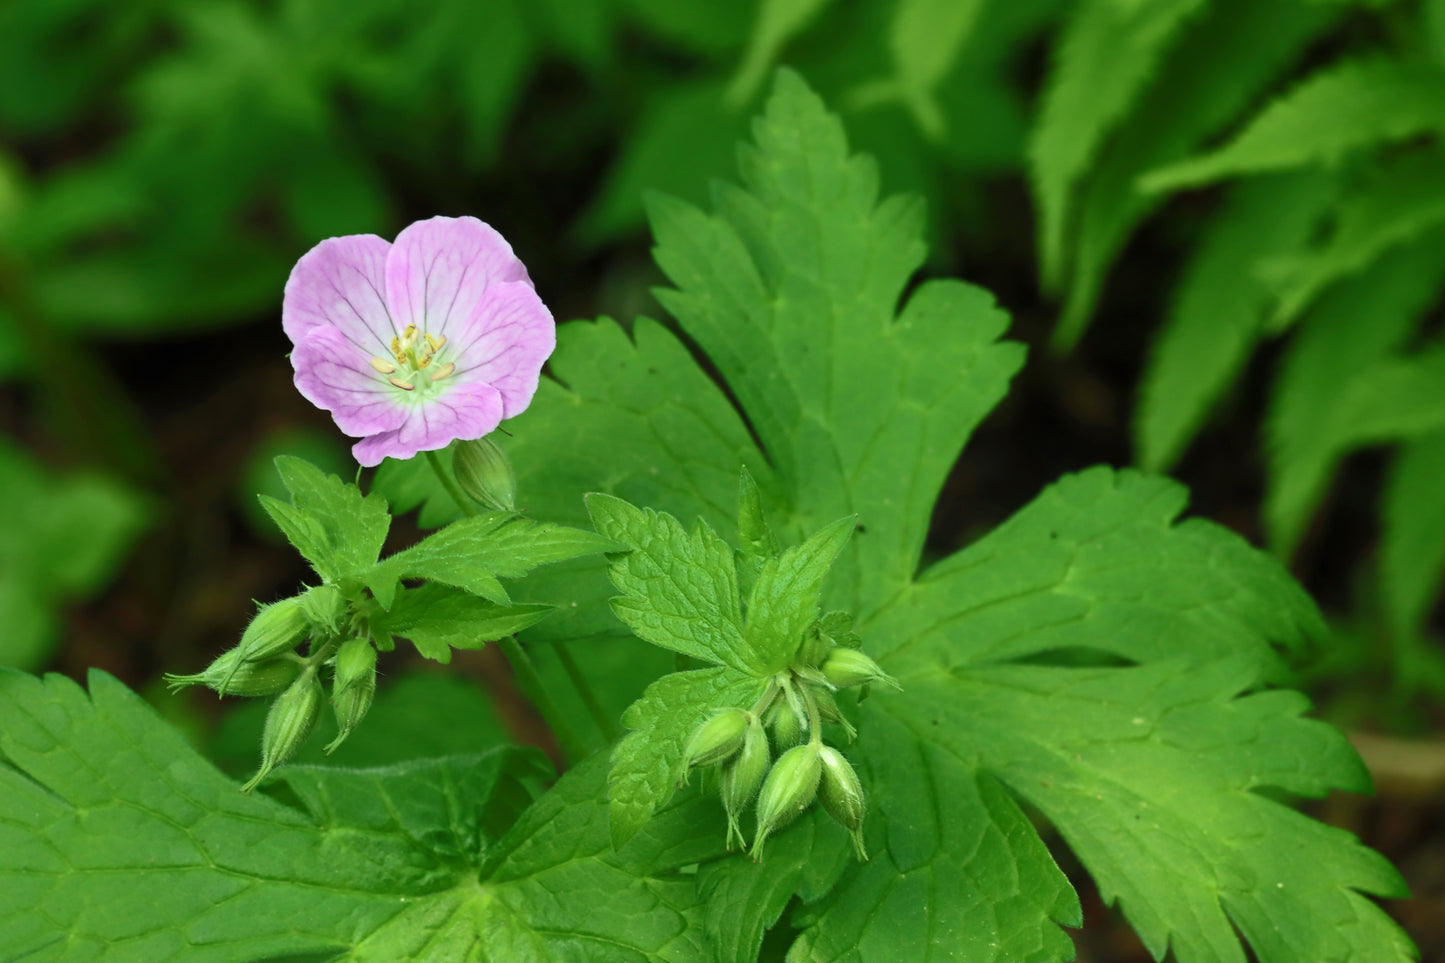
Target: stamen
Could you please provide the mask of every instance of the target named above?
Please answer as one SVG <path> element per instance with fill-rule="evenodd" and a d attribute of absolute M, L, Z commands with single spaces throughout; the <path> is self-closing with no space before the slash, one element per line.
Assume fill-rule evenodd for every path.
<path fill-rule="evenodd" d="M 417 328 L 415 324 L 408 324 L 403 335 L 403 342 L 408 348 L 415 344 L 417 332 Z"/>
<path fill-rule="evenodd" d="M 385 374 L 391 374 L 397 370 L 397 366 L 391 362 L 379 356 L 370 358 L 370 363 L 373 368 L 380 373 Z"/>
<path fill-rule="evenodd" d="M 447 342 L 447 338 L 444 334 L 439 340 L 428 333 L 425 337 L 433 353 L 438 353 Z"/>
<path fill-rule="evenodd" d="M 399 337 L 394 336 L 391 341 L 390 346 L 393 354 L 399 358 L 402 356 L 402 347 Z"/>
<path fill-rule="evenodd" d="M 455 363 L 448 363 L 443 365 L 430 375 L 432 381 L 439 381 L 451 374 L 456 368 Z"/>
<path fill-rule="evenodd" d="M 414 390 L 414 385 L 399 378 L 393 375 L 388 378 L 389 382 L 396 387 L 408 391 Z"/>
<path fill-rule="evenodd" d="M 419 358 L 418 369 L 423 369 L 429 366 L 432 360 L 433 355 L 430 353 L 425 353 Z"/>

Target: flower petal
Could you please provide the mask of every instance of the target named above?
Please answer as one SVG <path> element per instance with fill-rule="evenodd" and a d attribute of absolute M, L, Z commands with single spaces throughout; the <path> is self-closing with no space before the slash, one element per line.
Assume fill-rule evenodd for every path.
<path fill-rule="evenodd" d="M 498 282 L 523 281 L 530 284 L 525 268 L 502 236 L 490 226 L 473 217 L 436 217 L 407 226 L 398 236 L 387 259 L 385 273 L 387 303 L 401 331 L 410 323 L 436 337 L 452 337 L 455 326 L 470 316 L 489 286 Z"/>
<path fill-rule="evenodd" d="M 301 394 L 315 405 L 331 412 L 339 429 L 347 435 L 362 437 L 396 429 L 406 421 L 410 405 L 402 392 L 371 367 L 368 356 L 334 326 L 314 326 L 299 342 L 290 357 L 295 373 L 294 383 Z"/>
<path fill-rule="evenodd" d="M 495 429 L 504 416 L 501 394 L 487 384 L 457 385 L 442 395 L 428 399 L 408 410 L 406 422 L 395 429 L 364 438 L 353 446 L 353 455 L 361 466 L 374 467 L 386 457 L 408 459 L 423 451 L 441 449 L 457 439 L 469 440 L 482 437 Z"/>
<path fill-rule="evenodd" d="M 351 235 L 324 240 L 302 256 L 292 270 L 285 287 L 283 299 L 283 328 L 293 343 L 299 345 L 308 332 L 324 326 L 334 326 L 354 345 L 369 356 L 390 356 L 390 341 L 396 333 L 385 299 L 385 272 L 390 243 L 376 235 Z"/>
<path fill-rule="evenodd" d="M 452 336 L 457 345 L 456 354 L 450 357 L 457 367 L 451 378 L 464 384 L 483 383 L 496 387 L 504 400 L 504 418 L 513 418 L 527 407 L 537 389 L 541 367 L 553 351 L 556 341 L 555 324 L 551 314 L 528 282 L 494 284 Z"/>

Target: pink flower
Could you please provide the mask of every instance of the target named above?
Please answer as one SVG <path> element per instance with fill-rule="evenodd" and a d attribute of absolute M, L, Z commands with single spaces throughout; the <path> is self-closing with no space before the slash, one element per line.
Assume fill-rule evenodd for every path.
<path fill-rule="evenodd" d="M 533 289 L 525 268 L 499 233 L 478 219 L 437 217 L 410 225 L 391 243 L 375 235 L 352 235 L 324 240 L 301 258 L 291 272 L 283 297 L 283 328 L 295 347 L 291 354 L 297 388 L 310 402 L 331 413 L 340 431 L 359 439 L 352 452 L 362 466 L 375 466 L 388 456 L 401 459 L 444 447 L 456 439 L 478 439 L 526 408 L 537 389 L 541 367 L 556 345 L 554 319 Z"/>

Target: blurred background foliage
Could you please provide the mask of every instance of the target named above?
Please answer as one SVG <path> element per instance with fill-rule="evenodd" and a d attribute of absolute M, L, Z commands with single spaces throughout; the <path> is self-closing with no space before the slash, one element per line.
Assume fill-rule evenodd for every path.
<path fill-rule="evenodd" d="M 965 454 L 936 516 L 933 546 L 942 551 L 1002 519 L 1060 473 L 1100 461 L 1175 472 L 1195 490 L 1196 508 L 1277 552 L 1318 596 L 1340 631 L 1309 679 L 1341 721 L 1416 733 L 1437 726 L 1445 682 L 1437 604 L 1445 561 L 1445 356 L 1438 313 L 1445 258 L 1445 1 L 1356 3 L 1322 0 L 447 0 L 423 5 L 387 0 L 5 0 L 0 3 L 0 376 L 5 382 L 0 473 L 11 519 L 0 538 L 0 662 L 33 670 L 101 665 L 135 685 L 199 665 L 234 639 L 251 605 L 292 592 L 303 573 L 255 509 L 254 493 L 275 488 L 270 458 L 291 451 L 349 477 L 345 439 L 291 390 L 278 318 L 282 287 L 295 259 L 324 236 L 369 231 L 389 238 L 414 218 L 475 213 L 511 239 L 558 318 L 656 314 L 643 203 L 649 189 L 704 202 L 710 179 L 727 176 L 774 64 L 792 64 L 842 113 L 855 147 L 876 155 L 886 190 L 922 193 L 930 211 L 933 272 L 959 274 L 997 293 L 1033 353 L 1016 393 Z"/>
<path fill-rule="evenodd" d="M 960 275 L 996 293 L 1032 354 L 1010 398 L 976 436 L 940 499 L 929 548 L 944 553 L 1003 519 L 1061 473 L 1101 461 L 1175 473 L 1193 489 L 1195 509 L 1277 553 L 1319 598 L 1337 633 L 1305 673 L 1324 713 L 1358 730 L 1438 734 L 1445 677 L 1439 598 L 1445 557 L 1445 358 L 1440 307 L 1445 265 L 1445 0 L 700 0 L 127 0 L 0 0 L 0 485 L 9 517 L 0 531 L 0 664 L 73 673 L 95 664 L 144 689 L 224 765 L 248 766 L 261 715 L 159 694 L 160 671 L 193 671 L 234 642 L 254 606 L 293 593 L 306 572 L 255 507 L 257 491 L 279 493 L 270 459 L 288 451 L 350 478 L 346 440 L 292 389 L 278 313 L 289 267 L 322 237 L 366 231 L 390 237 L 410 221 L 439 213 L 479 215 L 510 239 L 557 318 L 657 315 L 643 199 L 650 189 L 705 203 L 712 178 L 727 178 L 774 64 L 790 63 L 842 114 L 854 147 L 876 156 L 885 190 L 919 192 L 929 204 L 932 273 Z M 350 765 L 486 743 L 535 726 L 491 652 L 465 653 L 441 676 L 417 664 L 388 665 L 371 746 L 352 739 Z M 618 709 L 664 666 L 601 644 L 578 653 Z M 427 723 L 448 707 L 457 724 L 439 734 Z M 417 534 L 416 519 L 394 526 L 397 544 Z"/>

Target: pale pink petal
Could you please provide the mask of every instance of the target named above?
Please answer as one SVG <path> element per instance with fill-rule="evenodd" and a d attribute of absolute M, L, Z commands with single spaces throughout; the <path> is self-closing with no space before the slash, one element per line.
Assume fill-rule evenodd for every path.
<path fill-rule="evenodd" d="M 528 282 L 498 283 L 489 288 L 464 323 L 458 324 L 452 338 L 456 345 L 456 354 L 450 356 L 457 367 L 451 378 L 461 382 L 490 384 L 502 394 L 505 418 L 513 418 L 527 407 L 537 389 L 541 367 L 556 346 L 555 324 L 551 314 Z"/>
<path fill-rule="evenodd" d="M 392 385 L 370 365 L 368 355 L 354 345 L 336 327 L 316 326 L 304 336 L 291 354 L 296 386 L 302 395 L 318 407 L 331 412 L 338 428 L 344 433 L 357 438 L 400 428 L 407 418 L 409 405 L 403 391 Z"/>
<path fill-rule="evenodd" d="M 436 337 L 451 337 L 455 326 L 471 316 L 490 285 L 500 282 L 527 281 L 527 271 L 500 233 L 474 217 L 436 217 L 407 226 L 398 236 L 388 256 L 385 270 L 387 303 L 401 330 L 409 323 Z"/>
<path fill-rule="evenodd" d="M 293 343 L 299 344 L 308 332 L 323 326 L 335 326 L 354 346 L 370 355 L 390 356 L 390 341 L 396 333 L 385 299 L 386 260 L 392 245 L 376 235 L 352 235 L 324 240 L 314 247 L 297 262 L 286 283 L 283 299 L 283 328 Z"/>
<path fill-rule="evenodd" d="M 456 384 L 440 395 L 408 410 L 406 422 L 395 429 L 366 437 L 353 446 L 353 455 L 361 466 L 374 467 L 386 457 L 408 459 L 423 451 L 441 449 L 457 439 L 467 440 L 480 438 L 494 430 L 503 418 L 502 397 L 497 390 L 485 384 L 465 385 Z"/>

